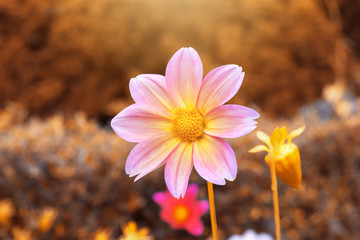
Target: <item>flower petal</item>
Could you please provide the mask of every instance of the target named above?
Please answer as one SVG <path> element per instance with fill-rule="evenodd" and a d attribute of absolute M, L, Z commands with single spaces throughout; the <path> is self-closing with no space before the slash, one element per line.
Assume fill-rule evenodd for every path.
<path fill-rule="evenodd" d="M 264 233 L 260 233 L 257 235 L 258 239 L 265 240 L 273 240 L 273 238 L 270 234 Z"/>
<path fill-rule="evenodd" d="M 185 226 L 185 229 L 191 234 L 195 236 L 201 236 L 203 234 L 204 230 L 204 226 L 200 219 L 195 219 L 197 220 L 187 222 Z"/>
<path fill-rule="evenodd" d="M 118 136 L 130 142 L 140 142 L 168 132 L 171 127 L 171 120 L 157 115 L 150 111 L 146 106 L 138 104 L 132 104 L 126 108 L 114 117 L 111 122 L 111 126 Z"/>
<path fill-rule="evenodd" d="M 168 156 L 167 161 L 165 168 L 165 181 L 168 188 L 170 192 L 175 198 L 179 198 L 180 196 L 184 197 L 187 189 L 189 179 L 193 164 L 192 161 L 192 143 L 186 142 L 181 142 L 175 150 Z"/>
<path fill-rule="evenodd" d="M 152 74 L 143 74 L 131 79 L 129 84 L 131 95 L 135 102 L 139 104 L 143 104 L 163 116 L 170 117 L 173 115 L 171 110 L 176 108 L 172 100 L 167 91 L 165 83 L 165 77 L 160 75 Z"/>
<path fill-rule="evenodd" d="M 271 146 L 270 137 L 265 133 L 259 130 L 256 134 L 258 138 L 259 139 L 263 142 L 269 147 Z"/>
<path fill-rule="evenodd" d="M 248 152 L 253 153 L 264 151 L 268 152 L 270 151 L 269 148 L 264 145 L 260 145 L 256 146 L 249 150 Z"/>
<path fill-rule="evenodd" d="M 166 193 L 167 192 L 158 192 L 154 193 L 152 197 L 154 201 L 155 202 L 160 205 L 162 205 L 167 200 Z"/>
<path fill-rule="evenodd" d="M 301 184 L 302 178 L 301 160 L 298 148 L 295 144 L 292 143 L 282 147 L 286 149 L 282 154 L 273 156 L 275 165 L 276 175 L 284 182 L 290 186 L 294 188 L 299 188 Z M 271 159 L 269 153 L 264 159 L 271 168 Z"/>
<path fill-rule="evenodd" d="M 220 106 L 212 110 L 205 115 L 205 125 L 204 132 L 210 135 L 218 137 L 227 138 L 233 138 L 240 137 L 250 132 L 256 128 L 256 121 L 251 120 L 258 118 L 260 115 L 255 111 L 249 108 L 242 106 L 229 104 Z"/>
<path fill-rule="evenodd" d="M 220 67 L 216 68 L 207 74 L 201 86 L 197 102 L 197 106 L 201 113 L 204 115 L 211 110 L 223 104 L 232 98 L 236 94 L 240 87 L 242 83 L 244 76 L 244 72 L 242 72 L 242 68 L 236 65 L 225 65 Z"/>
<path fill-rule="evenodd" d="M 194 142 L 193 157 L 194 166 L 199 175 L 206 180 L 215 184 L 224 185 L 226 179 L 231 181 L 235 179 L 237 172 L 237 163 L 234 152 L 230 146 L 223 140 L 219 138 L 213 137 L 205 134 L 202 138 Z"/>
<path fill-rule="evenodd" d="M 287 137 L 287 131 L 285 127 L 279 128 L 277 127 L 272 133 L 270 137 L 270 140 L 271 144 L 274 148 L 278 148 L 281 144 L 283 144 Z"/>
<path fill-rule="evenodd" d="M 185 197 L 186 199 L 190 199 L 194 201 L 196 200 L 198 195 L 199 189 L 198 185 L 194 183 L 193 183 L 189 185 L 187 190 L 186 193 Z"/>
<path fill-rule="evenodd" d="M 197 208 L 200 214 L 202 215 L 206 213 L 209 209 L 209 202 L 206 200 L 202 200 L 198 202 L 198 204 Z"/>
<path fill-rule="evenodd" d="M 202 80 L 203 74 L 203 68 L 201 60 L 199 55 L 194 49 L 190 47 L 191 48 L 183 48 L 179 50 L 173 55 L 168 64 L 166 70 L 165 76 L 168 90 L 173 99 L 179 107 L 184 108 L 188 107 L 191 108 L 195 106 L 197 97 L 199 92 Z"/>
<path fill-rule="evenodd" d="M 288 137 L 288 141 L 291 142 L 292 139 L 302 134 L 302 133 L 305 129 L 305 125 L 303 125 L 303 126 L 297 129 L 296 129 L 291 132 L 290 133 Z"/>
<path fill-rule="evenodd" d="M 171 152 L 179 144 L 180 140 L 170 133 L 166 133 L 146 141 L 138 143 L 132 150 L 127 158 L 125 170 L 127 174 L 131 177 L 138 175 L 135 180 L 136 181 L 150 172 L 154 170 L 160 166 L 164 163 L 166 158 Z"/>

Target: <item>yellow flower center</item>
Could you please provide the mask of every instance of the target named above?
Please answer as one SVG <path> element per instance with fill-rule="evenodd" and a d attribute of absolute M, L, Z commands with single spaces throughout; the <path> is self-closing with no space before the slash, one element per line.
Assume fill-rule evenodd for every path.
<path fill-rule="evenodd" d="M 203 134 L 203 126 L 204 124 L 202 115 L 195 109 L 190 110 L 186 109 L 179 109 L 176 113 L 173 122 L 172 132 L 182 139 L 184 141 L 193 141 L 195 140 Z"/>
<path fill-rule="evenodd" d="M 174 213 L 174 219 L 178 222 L 183 222 L 187 220 L 190 215 L 190 211 L 189 210 L 186 206 L 182 205 L 179 205 L 175 207 L 174 211 L 173 215 Z"/>

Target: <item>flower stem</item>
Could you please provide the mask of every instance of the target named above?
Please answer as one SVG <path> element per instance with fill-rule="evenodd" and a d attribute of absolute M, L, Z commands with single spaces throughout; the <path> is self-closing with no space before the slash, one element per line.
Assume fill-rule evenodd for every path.
<path fill-rule="evenodd" d="M 213 240 L 217 240 L 219 239 L 218 234 L 217 224 L 216 217 L 215 205 L 213 188 L 213 184 L 209 182 L 207 182 L 208 192 L 209 202 L 210 208 L 211 222 L 212 230 Z"/>
<path fill-rule="evenodd" d="M 276 235 L 276 240 L 280 240 L 281 239 L 280 222 L 280 218 L 279 207 L 278 198 L 277 181 L 275 169 L 275 165 L 272 154 L 270 154 L 271 167 L 271 179 L 272 183 L 271 187 L 273 194 L 273 198 L 274 216 L 275 225 Z"/>

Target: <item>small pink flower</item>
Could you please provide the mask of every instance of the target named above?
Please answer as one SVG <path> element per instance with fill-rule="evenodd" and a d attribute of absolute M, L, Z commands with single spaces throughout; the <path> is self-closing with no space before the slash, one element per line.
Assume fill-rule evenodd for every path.
<path fill-rule="evenodd" d="M 126 108 L 113 118 L 111 125 L 115 132 L 122 138 L 131 142 L 139 142 L 130 153 L 126 162 L 125 172 L 131 176 L 136 176 L 135 181 L 166 163 L 165 170 L 165 182 L 172 195 L 177 198 L 184 196 L 193 166 L 201 177 L 214 184 L 224 185 L 226 179 L 231 181 L 235 179 L 237 172 L 237 163 L 233 149 L 221 138 L 233 138 L 243 136 L 257 127 L 254 120 L 260 116 L 257 112 L 244 106 L 230 104 L 222 105 L 234 96 L 241 86 L 244 76 L 242 68 L 236 65 L 225 65 L 217 68 L 208 73 L 203 80 L 203 68 L 201 60 L 197 52 L 192 48 L 182 48 L 173 55 L 167 66 L 165 76 L 153 74 L 140 75 L 130 80 L 130 91 L 135 103 Z"/>
<path fill-rule="evenodd" d="M 153 196 L 154 201 L 161 206 L 160 217 L 174 229 L 183 229 L 187 230 L 191 234 L 197 236 L 203 235 L 204 228 L 203 224 L 201 220 L 201 216 L 205 214 L 209 209 L 209 205 L 208 201 L 204 200 L 198 201 L 197 198 L 199 187 L 195 184 L 190 184 L 187 190 L 184 198 L 177 199 L 173 197 L 169 191 L 163 192 L 156 192 Z"/>

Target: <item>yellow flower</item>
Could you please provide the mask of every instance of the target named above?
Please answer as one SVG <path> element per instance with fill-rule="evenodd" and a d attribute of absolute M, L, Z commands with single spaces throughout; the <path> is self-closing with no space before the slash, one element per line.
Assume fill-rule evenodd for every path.
<path fill-rule="evenodd" d="M 5 199 L 0 201 L 0 224 L 4 224 L 8 222 L 14 214 L 15 212 L 13 204 L 10 199 Z"/>
<path fill-rule="evenodd" d="M 14 240 L 31 240 L 31 232 L 27 230 L 18 228 L 19 227 L 15 227 L 12 229 L 12 233 Z"/>
<path fill-rule="evenodd" d="M 121 240 L 150 240 L 154 239 L 150 236 L 148 236 L 149 231 L 148 228 L 143 228 L 138 230 L 137 227 L 136 223 L 134 221 L 130 221 L 127 225 L 123 230 L 123 236 L 118 239 Z"/>
<path fill-rule="evenodd" d="M 306 126 L 303 126 L 293 131 L 288 135 L 285 127 L 280 128 L 276 128 L 273 132 L 270 137 L 263 132 L 259 131 L 257 133 L 257 137 L 267 145 L 259 145 L 249 150 L 251 153 L 263 151 L 269 152 L 268 153 L 265 158 L 265 160 L 270 167 L 272 157 L 274 161 L 276 173 L 282 181 L 294 188 L 299 188 L 301 184 L 302 178 L 301 164 L 299 151 L 297 146 L 293 143 L 291 141 L 293 138 L 299 136 L 304 130 Z"/>
<path fill-rule="evenodd" d="M 38 229 L 42 232 L 47 232 L 52 226 L 55 219 L 57 215 L 57 210 L 53 208 L 45 208 L 42 212 L 39 219 L 38 224 Z"/>
<path fill-rule="evenodd" d="M 100 229 L 102 230 L 97 230 L 94 235 L 95 235 L 94 238 L 94 240 L 107 240 L 111 239 L 109 237 L 108 231 L 104 229 Z"/>

